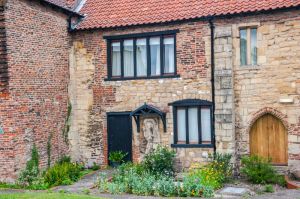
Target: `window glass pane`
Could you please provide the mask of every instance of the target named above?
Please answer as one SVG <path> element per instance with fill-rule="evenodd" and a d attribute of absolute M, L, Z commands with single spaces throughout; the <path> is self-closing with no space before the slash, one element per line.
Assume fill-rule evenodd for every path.
<path fill-rule="evenodd" d="M 146 43 L 146 39 L 137 39 L 136 43 L 137 47 L 136 49 L 137 65 L 137 76 L 147 76 L 147 52 Z"/>
<path fill-rule="evenodd" d="M 208 108 L 202 108 L 201 111 L 201 120 L 202 136 L 202 141 L 205 142 L 209 142 L 210 144 L 211 140 L 211 120 L 210 109 Z"/>
<path fill-rule="evenodd" d="M 252 65 L 256 65 L 257 63 L 257 30 L 256 28 L 252 28 L 251 31 L 251 63 Z"/>
<path fill-rule="evenodd" d="M 191 143 L 198 144 L 199 140 L 198 127 L 198 108 L 189 108 L 188 110 L 188 114 L 189 136 L 189 143 Z"/>
<path fill-rule="evenodd" d="M 120 42 L 112 42 L 112 76 L 121 76 L 121 57 Z"/>
<path fill-rule="evenodd" d="M 124 76 L 126 77 L 130 77 L 134 76 L 134 62 L 133 45 L 133 40 L 124 40 L 123 46 L 123 50 L 124 66 Z"/>
<path fill-rule="evenodd" d="M 169 37 L 171 38 L 164 38 L 164 73 L 174 73 L 175 71 L 175 64 L 174 62 L 175 52 L 174 37 Z"/>
<path fill-rule="evenodd" d="M 247 30 L 245 29 L 241 29 L 240 32 L 240 57 L 241 65 L 247 65 Z"/>
<path fill-rule="evenodd" d="M 186 142 L 186 113 L 185 109 L 178 109 L 177 112 L 177 128 L 178 142 Z"/>
<path fill-rule="evenodd" d="M 160 37 L 156 37 L 154 38 L 150 38 L 150 44 L 151 62 L 151 75 L 160 75 L 160 43 Z"/>

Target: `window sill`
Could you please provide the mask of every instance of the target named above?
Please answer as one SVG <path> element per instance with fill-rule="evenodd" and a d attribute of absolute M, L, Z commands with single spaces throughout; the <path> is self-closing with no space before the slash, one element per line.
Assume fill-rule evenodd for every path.
<path fill-rule="evenodd" d="M 261 66 L 259 65 L 239 65 L 239 68 L 238 66 L 237 71 L 241 71 L 246 70 L 250 71 L 253 70 L 260 70 L 261 68 Z"/>
<path fill-rule="evenodd" d="M 173 78 L 178 78 L 181 76 L 179 75 L 166 75 L 164 76 L 160 76 L 144 77 L 130 77 L 126 78 L 128 77 L 120 78 L 107 78 L 103 80 L 105 81 L 121 81 L 134 80 L 155 79 Z"/>
<path fill-rule="evenodd" d="M 214 148 L 213 144 L 171 144 L 171 147 L 174 148 Z"/>

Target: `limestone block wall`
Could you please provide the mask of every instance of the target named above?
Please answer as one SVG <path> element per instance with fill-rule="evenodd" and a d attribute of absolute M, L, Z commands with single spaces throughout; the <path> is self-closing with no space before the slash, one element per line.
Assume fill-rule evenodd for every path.
<path fill-rule="evenodd" d="M 214 37 L 215 41 L 215 99 L 216 103 L 215 112 L 215 121 L 216 147 L 218 152 L 234 154 L 235 152 L 235 145 L 234 110 L 233 79 L 233 62 L 232 35 L 232 29 L 230 25 L 219 24 L 217 22 L 215 25 L 215 33 Z"/>
<path fill-rule="evenodd" d="M 280 119 L 287 128 L 288 138 L 288 149 L 289 159 L 288 163 L 290 167 L 300 165 L 300 132 L 299 128 L 300 122 L 300 94 L 299 90 L 300 68 L 300 12 L 296 10 L 287 12 L 275 13 L 271 15 L 263 15 L 248 17 L 243 17 L 236 21 L 232 26 L 233 39 L 234 71 L 234 92 L 237 150 L 237 156 L 239 159 L 241 155 L 249 153 L 249 132 L 253 123 L 263 114 L 270 113 Z M 257 66 L 242 67 L 239 63 L 239 27 L 257 27 L 258 57 L 258 62 Z"/>

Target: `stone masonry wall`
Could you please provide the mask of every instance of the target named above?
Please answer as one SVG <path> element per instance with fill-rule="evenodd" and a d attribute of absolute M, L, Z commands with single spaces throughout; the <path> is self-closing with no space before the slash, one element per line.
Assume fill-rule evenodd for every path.
<path fill-rule="evenodd" d="M 252 124 L 262 115 L 269 113 L 280 119 L 287 128 L 288 140 L 289 167 L 300 166 L 300 160 L 300 80 L 300 10 L 278 13 L 274 13 L 270 15 L 264 15 L 253 17 L 241 17 L 232 25 L 234 57 L 234 84 L 235 106 L 236 133 L 237 147 L 237 156 L 239 159 L 241 155 L 249 153 L 249 134 Z M 258 62 L 257 66 L 242 67 L 239 63 L 239 27 L 257 27 L 258 40 Z"/>
<path fill-rule="evenodd" d="M 167 133 L 161 133 L 162 137 L 162 143 L 169 146 L 173 141 L 173 119 L 172 108 L 167 104 L 182 99 L 202 99 L 211 101 L 211 89 L 210 66 L 208 62 L 210 58 L 205 49 L 209 45 L 210 39 L 210 32 L 208 22 L 191 22 L 172 25 L 142 27 L 138 28 L 117 29 L 113 31 L 107 31 L 79 32 L 75 33 L 73 45 L 74 55 L 74 60 L 71 70 L 77 70 L 72 78 L 72 71 L 70 88 L 77 86 L 80 90 L 79 92 L 72 89 L 69 95 L 74 108 L 72 113 L 73 119 L 70 135 L 71 150 L 73 155 L 78 160 L 86 162 L 90 165 L 94 162 L 102 164 L 107 164 L 107 129 L 106 112 L 119 112 L 132 111 L 144 104 L 145 102 L 155 106 L 167 113 Z M 180 76 L 179 78 L 152 79 L 142 80 L 116 81 L 104 81 L 107 76 L 107 71 L 106 42 L 103 38 L 104 35 L 119 35 L 133 33 L 149 32 L 179 29 L 177 36 L 177 71 Z M 206 159 L 202 157 L 202 152 L 212 152 L 214 149 L 186 148 L 176 148 L 178 155 L 180 164 L 184 167 L 189 167 L 192 162 L 197 161 L 205 161 Z M 134 161 L 138 161 L 139 157 L 138 146 L 138 134 L 136 131 L 136 125 L 133 119 L 133 157 Z"/>
<path fill-rule="evenodd" d="M 89 74 L 84 81 L 75 81 L 70 85 L 80 85 L 81 91 L 87 96 L 89 103 L 84 102 L 80 94 L 72 93 L 73 102 L 78 104 L 77 111 L 72 112 L 75 118 L 79 113 L 82 120 L 72 120 L 75 125 L 70 137 L 75 136 L 80 143 L 81 151 L 77 151 L 76 154 L 81 154 L 80 160 L 92 163 L 107 164 L 107 147 L 106 112 L 113 112 L 132 111 L 146 102 L 153 105 L 167 112 L 167 134 L 162 138 L 164 144 L 170 145 L 173 141 L 173 120 L 172 108 L 166 105 L 174 100 L 193 98 L 211 100 L 210 67 L 210 32 L 208 22 L 197 22 L 175 23 L 171 25 L 161 25 L 119 29 L 103 31 L 83 31 L 75 33 L 73 47 L 76 63 L 70 68 L 78 68 L 78 74 L 85 71 Z M 214 20 L 215 26 L 215 60 L 216 120 L 215 127 L 217 152 L 235 153 L 235 158 L 239 160 L 240 156 L 249 152 L 249 130 L 253 122 L 264 113 L 272 113 L 281 119 L 288 125 L 289 141 L 289 164 L 293 165 L 299 158 L 299 63 L 299 15 L 299 11 L 277 12 L 273 13 Z M 103 80 L 107 77 L 106 44 L 103 35 L 120 35 L 125 34 L 158 31 L 180 29 L 177 38 L 177 62 L 179 78 L 150 80 L 110 81 Z M 258 26 L 258 66 L 242 68 L 237 64 L 239 60 L 239 42 L 238 33 L 239 27 Z M 176 148 L 182 167 L 188 167 L 194 161 L 205 161 L 205 153 L 214 151 L 211 149 L 196 149 Z M 288 104 L 278 103 L 282 99 L 293 98 L 293 103 Z M 134 144 L 134 160 L 138 160 L 138 146 Z M 138 139 L 135 128 L 133 139 Z M 71 151 L 78 150 L 75 143 Z M 79 128 L 80 134 L 75 135 Z"/>
<path fill-rule="evenodd" d="M 234 116 L 233 75 L 233 69 L 232 65 L 233 63 L 232 32 L 231 25 L 215 22 L 215 33 L 214 37 L 215 41 L 215 50 L 214 48 L 215 56 L 215 99 L 216 103 L 215 112 L 215 123 L 216 143 L 216 147 L 218 152 L 234 154 L 235 150 L 235 135 Z"/>
<path fill-rule="evenodd" d="M 11 181 L 15 180 L 19 171 L 24 168 L 26 162 L 30 157 L 30 153 L 34 142 L 37 146 L 39 151 L 41 167 L 45 168 L 47 164 L 47 143 L 50 138 L 51 148 L 51 157 L 52 163 L 56 160 L 63 154 L 67 152 L 67 147 L 64 141 L 62 133 L 67 113 L 67 105 L 68 101 L 67 86 L 69 73 L 68 68 L 69 40 L 67 16 L 50 8 L 44 6 L 35 1 L 19 0 L 7 0 L 5 7 L 5 21 L 7 40 L 7 44 L 9 85 L 8 89 L 9 95 L 0 98 L 0 123 L 5 133 L 0 135 L 0 181 Z"/>

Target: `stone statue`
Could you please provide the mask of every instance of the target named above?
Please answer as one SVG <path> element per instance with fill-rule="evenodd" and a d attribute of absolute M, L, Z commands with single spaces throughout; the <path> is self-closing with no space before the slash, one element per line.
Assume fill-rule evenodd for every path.
<path fill-rule="evenodd" d="M 158 124 L 157 120 L 153 118 L 148 118 L 150 119 L 144 119 L 143 124 L 143 139 L 141 143 L 140 150 L 141 154 L 142 157 L 152 151 L 156 146 L 160 144 L 160 136 Z"/>

